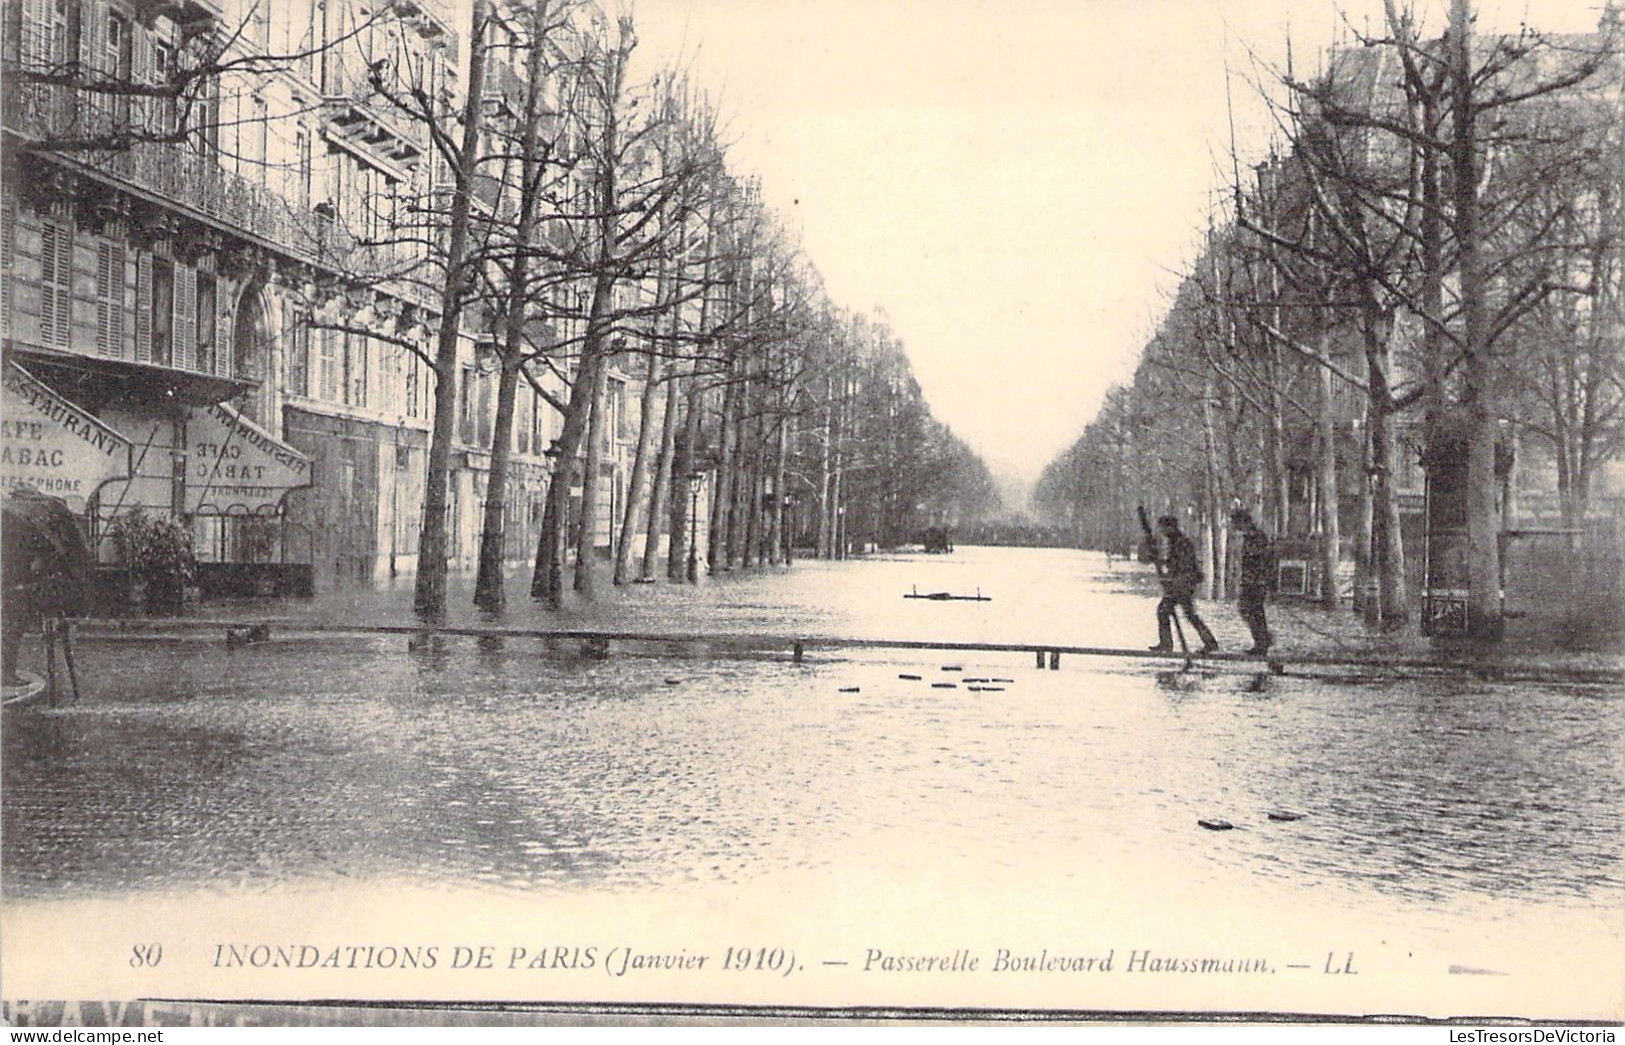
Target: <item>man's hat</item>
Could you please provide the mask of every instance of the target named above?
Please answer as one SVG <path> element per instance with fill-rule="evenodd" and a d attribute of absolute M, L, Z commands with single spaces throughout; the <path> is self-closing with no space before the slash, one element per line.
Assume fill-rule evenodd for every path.
<path fill-rule="evenodd" d="M 1167 529 L 1178 529 L 1178 520 L 1176 516 L 1170 515 L 1164 515 L 1158 518 L 1158 526 Z"/>
<path fill-rule="evenodd" d="M 1240 525 L 1250 525 L 1253 521 L 1249 512 L 1244 508 L 1237 506 L 1232 509 L 1230 517 L 1233 523 Z"/>

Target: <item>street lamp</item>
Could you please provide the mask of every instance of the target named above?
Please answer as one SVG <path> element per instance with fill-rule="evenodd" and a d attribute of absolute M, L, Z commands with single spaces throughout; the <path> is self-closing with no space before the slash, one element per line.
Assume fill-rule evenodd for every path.
<path fill-rule="evenodd" d="M 690 519 L 690 533 L 687 570 L 687 578 L 690 583 L 697 583 L 697 504 L 700 491 L 705 478 L 705 473 L 697 470 L 688 475 L 691 494 Z"/>

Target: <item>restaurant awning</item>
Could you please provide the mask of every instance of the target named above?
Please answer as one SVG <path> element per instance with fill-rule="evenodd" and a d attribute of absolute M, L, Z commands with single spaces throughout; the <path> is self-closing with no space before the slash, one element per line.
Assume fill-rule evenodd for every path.
<path fill-rule="evenodd" d="M 185 488 L 185 509 L 188 514 L 216 515 L 275 514 L 288 491 L 312 485 L 312 462 L 304 454 L 277 439 L 225 404 L 212 404 L 189 411 L 186 427 L 188 455 Z"/>
<path fill-rule="evenodd" d="M 25 486 L 66 501 L 75 512 L 83 512 L 87 501 L 106 482 L 131 477 L 133 442 L 72 402 L 59 395 L 15 362 L 7 361 L 3 369 L 3 397 L 0 401 L 0 483 L 7 489 Z"/>

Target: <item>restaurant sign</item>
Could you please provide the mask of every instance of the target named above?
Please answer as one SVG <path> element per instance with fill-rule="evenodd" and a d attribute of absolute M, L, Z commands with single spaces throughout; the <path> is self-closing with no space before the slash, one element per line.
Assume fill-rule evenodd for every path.
<path fill-rule="evenodd" d="M 291 490 L 312 485 L 311 459 L 267 433 L 230 407 L 216 404 L 191 410 L 187 423 L 188 462 L 186 485 L 186 511 L 190 514 L 273 514 L 279 509 L 282 499 Z"/>
<path fill-rule="evenodd" d="M 89 413 L 52 391 L 16 363 L 6 362 L 3 373 L 3 396 L 0 400 L 0 485 L 7 489 L 24 485 L 64 500 L 76 511 L 83 511 L 87 500 L 105 483 L 131 476 L 133 443 Z"/>

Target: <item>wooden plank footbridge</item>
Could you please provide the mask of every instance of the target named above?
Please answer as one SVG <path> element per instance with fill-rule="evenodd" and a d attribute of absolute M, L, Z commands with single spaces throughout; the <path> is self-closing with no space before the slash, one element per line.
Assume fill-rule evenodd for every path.
<path fill-rule="evenodd" d="M 180 639 L 222 636 L 227 647 L 253 645 L 279 638 L 314 635 L 401 636 L 412 650 L 450 637 L 487 641 L 539 641 L 556 650 L 572 644 L 584 655 L 604 659 L 614 650 L 638 656 L 784 657 L 799 665 L 810 652 L 889 650 L 960 654 L 974 653 L 1031 657 L 1036 669 L 1059 670 L 1065 657 L 1151 662 L 1164 669 L 1184 673 L 1245 672 L 1359 682 L 1412 678 L 1460 678 L 1544 684 L 1625 685 L 1625 666 L 1595 666 L 1454 657 L 1374 657 L 1356 650 L 1263 658 L 1240 653 L 1193 654 L 1142 649 L 1028 642 L 966 642 L 783 634 L 638 632 L 589 629 L 547 629 L 326 622 L 281 619 L 250 621 L 211 620 L 98 622 L 83 626 L 84 637 L 98 641 Z"/>

